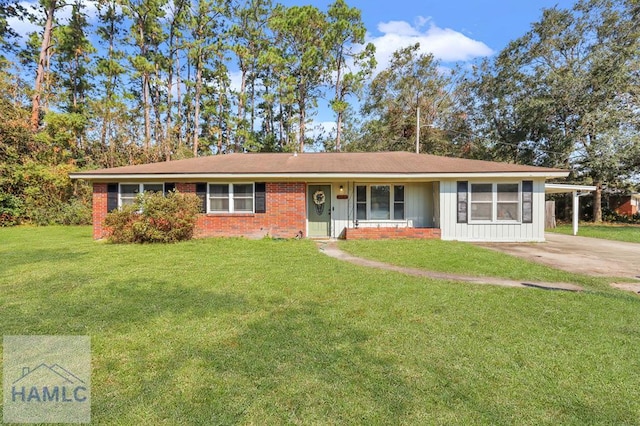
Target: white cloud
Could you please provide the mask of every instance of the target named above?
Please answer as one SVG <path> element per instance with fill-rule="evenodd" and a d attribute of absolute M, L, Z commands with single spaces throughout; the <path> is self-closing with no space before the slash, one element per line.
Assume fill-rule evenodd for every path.
<path fill-rule="evenodd" d="M 18 18 L 12 17 L 8 19 L 8 25 L 19 35 L 24 39 L 29 33 L 42 31 L 42 26 L 32 23 L 26 18 Z M 44 12 L 37 2 L 31 1 L 23 1 L 19 3 L 28 12 L 40 19 L 45 20 Z M 55 15 L 59 24 L 63 25 L 68 23 L 71 16 L 72 7 L 68 4 L 56 11 Z M 96 6 L 94 2 L 84 1 L 82 11 L 86 16 L 88 21 L 91 22 L 96 19 L 98 14 Z"/>
<path fill-rule="evenodd" d="M 443 62 L 468 61 L 478 57 L 488 56 L 494 53 L 485 43 L 475 40 L 460 32 L 449 28 L 440 28 L 429 18 L 418 16 L 413 24 L 403 21 L 392 21 L 379 23 L 377 28 L 381 35 L 368 34 L 367 41 L 373 43 L 376 47 L 376 58 L 378 62 L 377 72 L 383 69 L 388 65 L 393 52 L 401 48 L 420 43 L 420 53 L 433 53 L 435 58 Z"/>

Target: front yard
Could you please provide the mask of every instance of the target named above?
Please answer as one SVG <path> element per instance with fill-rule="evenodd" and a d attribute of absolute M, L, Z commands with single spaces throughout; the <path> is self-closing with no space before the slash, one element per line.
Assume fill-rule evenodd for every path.
<path fill-rule="evenodd" d="M 580 223 L 578 234 L 580 236 L 606 239 L 627 242 L 640 243 L 640 225 L 629 225 L 607 224 L 597 225 L 589 223 Z M 564 224 L 552 229 L 548 229 L 547 232 L 553 232 L 572 235 L 573 230 L 571 224 Z"/>
<path fill-rule="evenodd" d="M 608 289 L 604 281 L 526 266 L 504 255 L 441 241 L 385 260 L 401 262 L 402 258 L 425 259 L 424 266 L 469 273 L 494 274 L 515 278 L 531 274 L 537 279 L 577 282 L 591 290 L 577 293 L 495 287 L 428 280 L 358 267 L 322 255 L 311 241 L 207 239 L 172 245 L 124 246 L 93 242 L 90 228 L 0 228 L 0 329 L 3 335 L 29 334 L 90 335 L 92 340 L 92 422 L 99 424 L 211 424 L 335 423 L 554 424 L 633 424 L 640 416 L 640 297 Z M 372 241 L 369 247 L 346 244 L 344 250 L 394 251 Z"/>

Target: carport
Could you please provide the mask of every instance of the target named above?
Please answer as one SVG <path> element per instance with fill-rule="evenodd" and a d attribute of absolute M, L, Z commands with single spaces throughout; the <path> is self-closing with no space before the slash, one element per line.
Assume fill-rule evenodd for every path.
<path fill-rule="evenodd" d="M 588 194 L 596 190 L 595 186 L 586 185 L 558 184 L 549 183 L 545 185 L 545 194 L 568 193 L 572 193 L 572 214 L 573 236 L 577 235 L 578 231 L 579 217 L 579 201 L 580 197 Z"/>

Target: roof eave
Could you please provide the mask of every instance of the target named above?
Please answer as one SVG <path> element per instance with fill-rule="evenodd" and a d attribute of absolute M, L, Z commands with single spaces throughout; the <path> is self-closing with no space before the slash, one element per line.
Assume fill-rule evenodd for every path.
<path fill-rule="evenodd" d="M 541 178 L 550 179 L 568 176 L 569 171 L 512 171 L 510 172 L 461 172 L 439 173 L 145 173 L 126 173 L 96 174 L 79 172 L 70 174 L 71 179 L 81 179 L 93 181 L 124 180 L 155 180 L 168 179 L 183 180 L 206 179 L 262 179 L 269 180 L 284 179 L 288 180 L 295 179 L 328 179 L 332 180 L 341 179 L 353 180 L 358 179 L 403 180 L 418 179 L 433 179 L 482 178 L 511 178 L 515 177 L 522 178 Z"/>

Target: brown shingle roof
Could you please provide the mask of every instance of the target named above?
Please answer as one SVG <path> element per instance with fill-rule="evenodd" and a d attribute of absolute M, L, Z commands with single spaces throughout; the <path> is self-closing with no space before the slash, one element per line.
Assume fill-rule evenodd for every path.
<path fill-rule="evenodd" d="M 235 154 L 208 156 L 189 159 L 87 171 L 71 174 L 76 178 L 99 178 L 103 176 L 127 175 L 264 175 L 285 176 L 289 174 L 343 174 L 347 175 L 372 174 L 427 174 L 468 173 L 472 174 L 483 173 L 523 173 L 550 174 L 566 173 L 565 170 L 513 164 L 455 158 L 405 152 L 368 152 L 366 153 L 303 153 L 295 156 L 289 153 L 267 153 Z"/>

